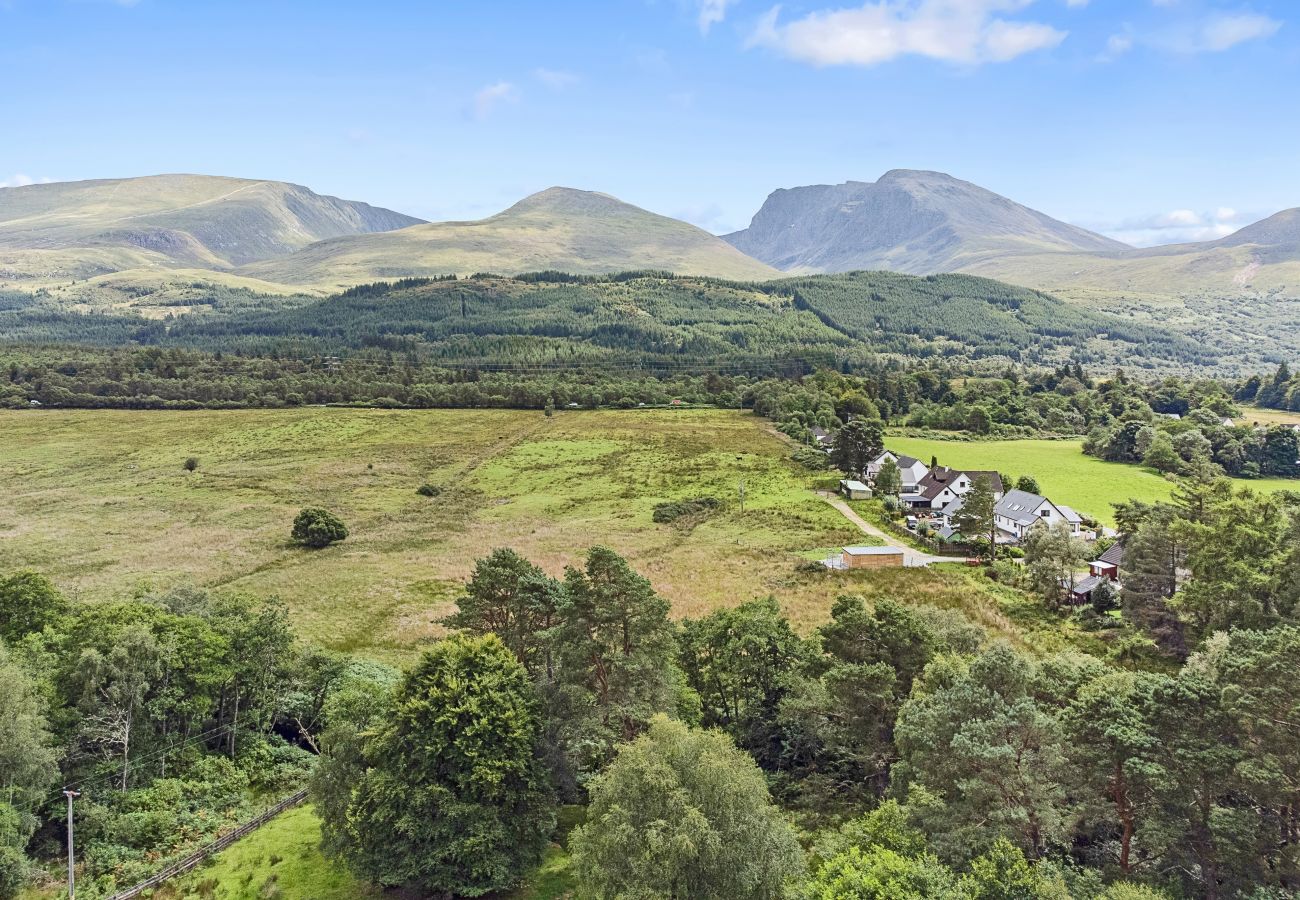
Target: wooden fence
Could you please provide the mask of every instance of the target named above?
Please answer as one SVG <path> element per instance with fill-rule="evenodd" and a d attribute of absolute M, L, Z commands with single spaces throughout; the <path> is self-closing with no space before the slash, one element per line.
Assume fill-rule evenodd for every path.
<path fill-rule="evenodd" d="M 225 849 L 287 810 L 302 803 L 306 799 L 307 790 L 303 789 L 287 797 L 236 829 L 216 839 L 190 855 L 160 871 L 148 879 L 111 896 L 107 900 L 129 900 L 177 876 L 193 870 L 207 859 Z"/>

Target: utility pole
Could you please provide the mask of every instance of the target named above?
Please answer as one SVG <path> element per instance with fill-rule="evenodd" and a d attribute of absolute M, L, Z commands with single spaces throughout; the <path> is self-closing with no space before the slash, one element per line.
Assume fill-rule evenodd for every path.
<path fill-rule="evenodd" d="M 68 789 L 64 789 L 62 793 L 67 797 L 67 842 L 68 864 L 68 900 L 74 900 L 75 894 L 74 847 L 73 799 L 80 796 L 80 792 Z"/>

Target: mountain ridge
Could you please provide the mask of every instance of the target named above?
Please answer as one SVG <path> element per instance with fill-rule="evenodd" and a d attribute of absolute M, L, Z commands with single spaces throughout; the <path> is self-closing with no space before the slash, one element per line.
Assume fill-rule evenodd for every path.
<path fill-rule="evenodd" d="M 391 232 L 344 237 L 318 242 L 288 256 L 243 267 L 239 274 L 278 282 L 335 288 L 393 277 L 413 277 L 493 271 L 508 274 L 555 269 L 574 274 L 608 274 L 617 271 L 655 269 L 686 275 L 705 275 L 736 280 L 761 280 L 778 277 L 780 273 L 694 225 L 648 211 L 601 192 L 556 186 L 528 195 L 500 212 L 479 220 L 426 223 Z"/>
<path fill-rule="evenodd" d="M 911 274 L 929 274 L 956 270 L 969 261 L 1009 252 L 1035 250 L 1119 252 L 1128 249 L 1127 245 L 1052 218 L 973 184 L 937 171 L 891 169 L 874 182 L 850 181 L 835 185 L 812 185 L 773 191 L 756 214 L 748 228 L 722 236 L 735 247 L 782 270 L 794 273 L 837 272 L 865 269 L 884 269 Z"/>

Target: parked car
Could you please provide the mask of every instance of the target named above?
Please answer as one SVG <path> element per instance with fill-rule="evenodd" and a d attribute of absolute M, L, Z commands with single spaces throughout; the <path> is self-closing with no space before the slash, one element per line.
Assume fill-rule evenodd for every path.
<path fill-rule="evenodd" d="M 918 520 L 916 516 L 910 515 L 905 518 L 905 523 L 908 530 L 916 531 L 918 526 Z"/>

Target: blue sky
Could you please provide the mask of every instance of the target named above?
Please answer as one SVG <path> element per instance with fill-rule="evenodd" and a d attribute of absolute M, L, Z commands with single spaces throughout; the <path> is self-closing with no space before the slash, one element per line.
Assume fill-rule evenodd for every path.
<path fill-rule="evenodd" d="M 929 168 L 965 178 L 1060 218 L 1143 243 L 1210 237 L 1300 202 L 1300 4 L 1292 0 L 847 0 L 685 0 L 517 3 L 482 0 L 259 2 L 220 0 L 0 0 L 0 184 L 183 172 L 281 179 L 433 219 L 482 217 L 550 184 L 596 189 L 719 232 L 744 226 L 770 190 L 804 184 L 874 179 L 890 168 Z"/>

